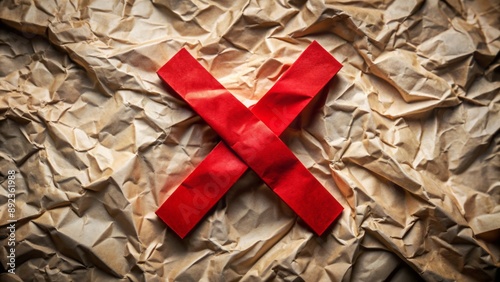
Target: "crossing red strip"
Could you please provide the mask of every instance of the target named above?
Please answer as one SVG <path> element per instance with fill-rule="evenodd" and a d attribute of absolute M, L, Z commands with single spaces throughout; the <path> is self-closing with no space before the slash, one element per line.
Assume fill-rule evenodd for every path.
<path fill-rule="evenodd" d="M 321 234 L 341 212 L 342 207 L 306 169 L 275 134 L 280 134 L 295 117 L 342 66 L 315 41 L 299 58 L 260 101 L 250 111 L 238 101 L 219 83 L 185 50 L 180 51 L 158 71 L 159 76 L 194 108 L 232 148 L 234 152 L 221 142 L 157 211 L 158 216 L 168 224 L 180 237 L 184 237 L 245 171 L 248 164 L 316 233 Z"/>

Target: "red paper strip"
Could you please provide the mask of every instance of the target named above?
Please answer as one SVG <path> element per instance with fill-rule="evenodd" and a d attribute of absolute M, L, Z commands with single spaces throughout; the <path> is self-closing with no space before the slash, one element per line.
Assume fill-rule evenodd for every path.
<path fill-rule="evenodd" d="M 262 119 L 277 134 L 281 133 L 310 100 L 342 66 L 317 43 L 313 43 L 290 68 L 252 110 L 256 116 L 255 118 L 245 107 L 246 115 L 253 119 L 253 126 L 258 128 L 263 136 L 270 138 L 272 146 L 262 142 L 262 138 L 252 132 L 241 131 L 240 124 L 235 122 L 228 135 L 253 138 L 241 140 L 231 137 L 235 150 L 245 155 L 246 161 L 251 163 L 269 186 L 297 212 L 318 234 L 322 233 L 343 209 L 328 192 L 313 177 L 270 130 L 257 119 Z M 214 150 L 167 200 L 156 213 L 180 236 L 184 237 L 202 217 L 242 174 L 248 168 L 221 142 Z M 234 120 L 243 106 L 229 93 L 185 51 L 181 51 L 158 72 L 178 92 L 191 97 L 201 105 L 207 106 L 206 93 L 229 95 L 235 110 L 221 117 Z M 281 164 L 277 165 L 275 161 L 265 162 L 255 160 L 259 154 L 275 154 L 279 152 L 295 172 L 291 171 Z M 221 116 L 211 114 L 219 112 L 210 106 L 226 107 L 228 103 L 220 100 L 209 106 L 210 114 L 215 122 L 214 127 L 222 125 L 221 131 L 228 126 L 224 121 L 219 123 Z M 181 78 L 178 74 L 185 74 Z M 192 87 L 198 82 L 198 86 Z"/>
<path fill-rule="evenodd" d="M 226 192 L 246 170 L 247 166 L 237 157 L 221 142 L 214 149 L 184 181 L 164 203 L 157 212 L 158 216 L 164 220 L 180 237 L 184 237 L 201 219 L 208 211 Z M 341 66 L 334 58 L 317 43 L 313 42 L 301 55 L 296 61 L 280 78 L 262 99 L 252 108 L 252 112 L 270 127 L 276 134 L 280 134 L 318 92 L 339 70 Z"/>

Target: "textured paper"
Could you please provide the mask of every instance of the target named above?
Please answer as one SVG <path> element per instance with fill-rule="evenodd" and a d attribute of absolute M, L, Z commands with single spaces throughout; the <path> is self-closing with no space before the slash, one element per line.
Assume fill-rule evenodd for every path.
<path fill-rule="evenodd" d="M 375 281 L 379 280 L 492 281 L 500 264 L 499 145 L 499 77 L 500 23 L 496 1 L 342 1 L 325 3 L 320 1 L 239 1 L 223 2 L 153 1 L 120 2 L 104 1 L 0 1 L 0 205 L 0 264 L 6 269 L 6 176 L 9 169 L 17 170 L 16 275 L 0 274 L 1 281 L 196 281 L 200 280 L 253 281 Z M 325 236 L 317 237 L 252 173 L 245 174 L 195 230 L 182 241 L 153 213 L 219 141 L 217 136 L 180 98 L 166 92 L 155 72 L 179 50 L 185 46 L 214 77 L 248 107 L 258 101 L 314 39 L 344 65 L 325 94 L 309 105 L 281 137 L 298 158 L 345 208 L 338 222 Z"/>

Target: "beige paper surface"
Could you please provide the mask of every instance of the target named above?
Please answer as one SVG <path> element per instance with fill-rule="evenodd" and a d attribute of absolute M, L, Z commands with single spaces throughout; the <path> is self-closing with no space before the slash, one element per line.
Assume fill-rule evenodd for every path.
<path fill-rule="evenodd" d="M 0 263 L 8 271 L 8 170 L 16 170 L 16 229 L 15 234 L 16 274 L 0 274 L 1 281 L 416 281 L 492 281 L 500 264 L 500 134 L 500 58 L 500 8 L 495 1 L 345 1 L 224 1 L 216 3 L 204 1 L 4 1 L 0 5 Z M 228 193 L 186 239 L 180 239 L 153 213 L 218 142 L 217 136 L 189 107 L 166 89 L 154 72 L 184 46 L 228 89 L 247 105 L 255 103 L 314 39 L 345 65 L 329 86 L 327 93 L 312 103 L 282 137 L 296 155 L 342 204 L 346 210 L 325 236 L 316 237 L 277 196 L 250 171 Z"/>

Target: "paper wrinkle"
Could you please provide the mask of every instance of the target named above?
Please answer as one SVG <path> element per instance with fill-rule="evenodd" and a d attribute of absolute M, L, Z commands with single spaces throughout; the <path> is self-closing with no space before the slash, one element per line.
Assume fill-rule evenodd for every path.
<path fill-rule="evenodd" d="M 0 66 L 0 203 L 6 203 L 6 171 L 16 169 L 16 275 L 0 274 L 0 281 L 51 280 L 72 281 L 196 281 L 200 280 L 285 281 L 418 281 L 491 281 L 500 265 L 500 251 L 497 244 L 500 232 L 500 194 L 498 190 L 499 153 L 500 23 L 497 6 L 487 1 L 432 0 L 398 1 L 243 1 L 201 2 L 155 0 L 128 2 L 111 1 L 67 2 L 34 1 L 30 2 L 0 1 Z M 187 237 L 181 240 L 153 213 L 221 139 L 195 113 L 160 81 L 155 72 L 183 46 L 244 105 L 251 105 L 260 99 L 314 39 L 345 65 L 317 100 L 313 101 L 282 135 L 282 139 L 319 181 L 344 205 L 344 213 L 322 237 L 315 236 L 296 216 L 253 172 L 246 173 Z M 7 211 L 0 209 L 0 263 L 6 268 Z"/>

